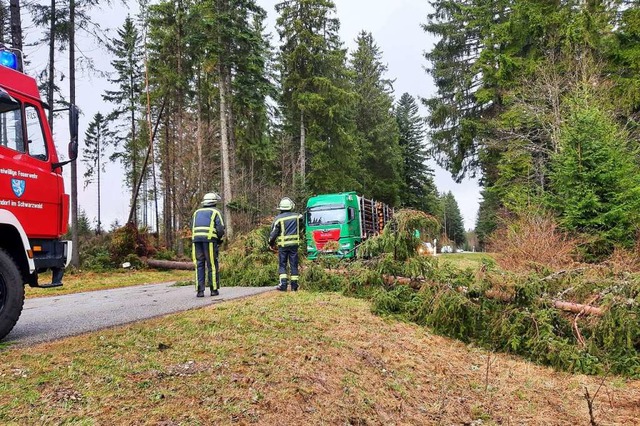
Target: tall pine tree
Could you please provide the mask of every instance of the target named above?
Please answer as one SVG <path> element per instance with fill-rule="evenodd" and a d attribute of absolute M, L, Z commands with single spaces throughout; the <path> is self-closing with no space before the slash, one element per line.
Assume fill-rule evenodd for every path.
<path fill-rule="evenodd" d="M 411 95 L 404 93 L 398 102 L 395 109 L 395 117 L 399 131 L 399 144 L 402 150 L 403 165 L 402 172 L 403 185 L 402 190 L 402 206 L 416 208 L 435 215 L 439 212 L 437 190 L 433 179 L 434 171 L 427 165 L 428 153 L 426 145 L 426 135 L 423 118 L 419 116 L 417 103 Z"/>
<path fill-rule="evenodd" d="M 105 170 L 106 147 L 110 144 L 114 135 L 109 128 L 109 124 L 105 117 L 98 111 L 94 116 L 85 133 L 85 148 L 82 152 L 82 160 L 86 167 L 86 170 L 84 174 L 85 188 L 91 183 L 96 183 L 97 191 L 97 224 L 96 231 L 99 235 L 102 231 L 101 220 L 101 177 Z"/>
<path fill-rule="evenodd" d="M 281 42 L 279 65 L 282 92 L 281 105 L 287 130 L 298 141 L 299 157 L 298 164 L 291 164 L 290 168 L 299 170 L 303 183 L 307 182 L 309 189 L 315 192 L 330 192 L 362 189 L 362 184 L 357 177 L 360 154 L 354 138 L 355 130 L 352 113 L 354 98 L 347 75 L 346 64 L 346 52 L 339 37 L 339 24 L 334 3 L 330 0 L 287 0 L 275 5 L 278 13 L 277 28 Z M 307 162 L 310 167 L 307 173 Z"/>
<path fill-rule="evenodd" d="M 103 96 L 104 100 L 115 105 L 115 109 L 109 115 L 109 119 L 115 122 L 122 131 L 116 142 L 119 149 L 111 156 L 120 160 L 125 168 L 126 184 L 132 191 L 132 204 L 133 202 L 133 191 L 140 175 L 144 148 L 139 136 L 138 122 L 140 118 L 140 104 L 144 82 L 143 69 L 143 54 L 139 32 L 130 16 L 127 16 L 123 25 L 117 32 L 117 36 L 112 39 L 109 46 L 109 51 L 116 57 L 111 63 L 115 70 L 115 77 L 108 81 L 116 86 L 116 90 L 107 90 Z M 137 224 L 137 213 L 133 216 L 133 222 Z M 138 212 L 136 206 L 132 206 L 134 212 Z"/>
<path fill-rule="evenodd" d="M 366 195 L 395 206 L 400 201 L 402 159 L 400 146 L 398 142 L 399 137 L 398 126 L 393 114 L 392 81 L 384 78 L 387 68 L 382 62 L 382 54 L 371 34 L 363 31 L 357 36 L 357 49 L 352 53 L 351 66 L 354 91 L 356 95 L 354 108 L 357 137 L 357 142 L 362 152 L 359 169 L 355 174 L 362 179 L 363 190 Z"/>
<path fill-rule="evenodd" d="M 457 202 L 451 191 L 449 191 L 441 197 L 442 209 L 442 216 L 439 218 L 442 225 L 443 232 L 447 239 L 454 242 L 457 247 L 463 247 L 466 241 L 466 232 L 465 232 L 463 219 Z"/>

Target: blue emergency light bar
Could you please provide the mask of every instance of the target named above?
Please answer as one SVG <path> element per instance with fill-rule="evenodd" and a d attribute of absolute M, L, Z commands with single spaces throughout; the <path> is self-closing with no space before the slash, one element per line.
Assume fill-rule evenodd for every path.
<path fill-rule="evenodd" d="M 18 70 L 18 60 L 17 55 L 10 51 L 6 50 L 0 50 L 0 65 L 16 70 Z"/>

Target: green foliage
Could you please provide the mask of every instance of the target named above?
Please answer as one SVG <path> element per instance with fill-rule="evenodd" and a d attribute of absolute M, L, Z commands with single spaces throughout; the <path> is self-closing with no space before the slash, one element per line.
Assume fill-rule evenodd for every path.
<path fill-rule="evenodd" d="M 490 4 L 471 0 L 459 2 L 437 0 L 432 3 L 434 9 L 423 29 L 440 38 L 426 57 L 432 64 L 428 71 L 435 80 L 438 94 L 424 101 L 428 109 L 431 138 L 438 161 L 458 178 L 480 172 L 485 190 L 477 225 L 481 244 L 495 228 L 495 216 L 500 212 L 517 213 L 530 204 L 545 204 L 553 197 L 561 220 L 568 229 L 593 236 L 593 243 L 584 250 L 593 258 L 607 254 L 617 245 L 630 246 L 636 222 L 633 190 L 638 172 L 628 165 L 635 155 L 627 146 L 621 127 L 635 122 L 639 104 L 638 8 L 625 1 L 585 2 L 497 1 Z M 569 138 L 574 146 L 591 150 L 591 156 L 589 172 L 567 162 Z M 576 111 L 576 98 L 580 100 L 581 114 Z M 616 154 L 610 150 L 614 146 L 623 147 Z M 600 176 L 587 176 L 599 168 Z"/>
<path fill-rule="evenodd" d="M 111 62 L 116 74 L 108 81 L 116 86 L 115 90 L 106 90 L 103 99 L 114 105 L 114 110 L 108 115 L 107 120 L 114 122 L 118 131 L 110 134 L 109 138 L 114 143 L 115 150 L 109 159 L 120 161 L 125 169 L 126 186 L 133 191 L 137 181 L 142 172 L 142 165 L 143 151 L 146 144 L 141 141 L 138 125 L 138 121 L 141 117 L 141 110 L 140 101 L 144 84 L 144 72 L 142 41 L 141 36 L 132 18 L 128 15 L 123 25 L 117 32 L 117 36 L 108 41 L 108 49 L 115 57 Z"/>
<path fill-rule="evenodd" d="M 373 311 L 379 314 L 389 314 L 430 327 L 439 333 L 466 341 L 472 341 L 492 349 L 517 354 L 538 363 L 549 365 L 559 369 L 588 374 L 600 374 L 610 369 L 613 373 L 639 378 L 640 368 L 638 353 L 640 346 L 640 327 L 637 320 L 639 312 L 636 301 L 632 303 L 619 301 L 612 305 L 602 318 L 589 318 L 579 321 L 580 330 L 587 342 L 584 348 L 575 340 L 572 315 L 567 315 L 543 302 L 550 288 L 533 278 L 517 283 L 515 298 L 511 304 L 484 297 L 484 290 L 478 289 L 465 293 L 458 290 L 445 281 L 432 282 L 423 286 L 418 292 L 404 286 L 379 291 L 372 299 Z"/>
<path fill-rule="evenodd" d="M 322 264 L 318 262 L 308 265 L 304 270 L 302 276 L 302 282 L 305 289 L 311 291 L 326 291 L 335 292 L 342 291 L 346 284 L 346 279 L 342 276 L 328 272 Z"/>
<path fill-rule="evenodd" d="M 640 321 L 640 275 L 626 275 L 624 281 L 616 281 L 616 275 L 595 281 L 580 272 L 550 276 L 530 275 L 512 275 L 497 269 L 493 261 L 484 263 L 477 269 L 460 270 L 451 264 L 432 257 L 419 257 L 414 254 L 399 260 L 393 254 L 397 247 L 388 241 L 389 237 L 383 234 L 375 239 L 368 249 L 373 258 L 353 262 L 327 265 L 319 261 L 306 266 L 303 276 L 304 288 L 313 291 L 332 291 L 370 299 L 373 312 L 426 326 L 441 334 L 496 350 L 516 354 L 538 363 L 573 372 L 589 374 L 613 373 L 635 378 L 640 377 Z M 601 317 L 565 313 L 552 305 L 553 295 L 581 303 L 592 303 L 595 294 L 602 297 L 601 307 L 606 313 Z M 411 284 L 390 284 L 381 277 L 408 277 L 413 279 Z M 577 338 L 576 329 L 581 334 L 584 345 Z M 339 274 L 326 267 L 338 268 Z M 410 211 L 413 222 L 418 219 Z M 412 234 L 405 229 L 402 233 Z"/>
<path fill-rule="evenodd" d="M 309 188 L 316 193 L 341 192 L 361 189 L 361 182 L 354 172 L 358 168 L 361 151 L 356 139 L 353 112 L 355 96 L 352 90 L 346 66 L 346 52 L 339 37 L 339 21 L 335 15 L 335 4 L 330 0 L 285 0 L 276 5 L 278 16 L 276 26 L 281 42 L 279 61 L 281 92 L 280 102 L 286 131 L 300 142 L 294 149 L 302 150 L 300 158 L 294 161 L 305 161 L 307 152 L 311 158 L 307 175 Z M 302 146 L 301 126 L 305 129 L 305 145 Z"/>
<path fill-rule="evenodd" d="M 410 288 L 406 286 L 399 286 L 389 290 L 381 289 L 372 297 L 372 312 L 379 315 L 393 315 L 401 318 L 407 320 L 411 319 L 413 314 L 418 310 L 423 300 L 421 296 Z"/>
<path fill-rule="evenodd" d="M 613 78 L 615 83 L 615 92 L 623 107 L 626 111 L 637 112 L 640 107 L 640 11 L 638 7 L 629 7 L 620 13 L 620 20 L 618 30 L 616 34 L 618 49 L 612 49 L 610 69 L 613 74 Z"/>
<path fill-rule="evenodd" d="M 278 282 L 278 256 L 269 249 L 268 243 L 270 228 L 270 224 L 265 224 L 244 235 L 238 237 L 233 243 L 230 248 L 220 254 L 220 273 L 224 286 L 275 286 Z"/>
<path fill-rule="evenodd" d="M 463 219 L 456 200 L 451 191 L 450 191 L 441 197 L 442 208 L 440 217 L 438 218 L 443 226 L 443 233 L 446 238 L 455 243 L 457 247 L 462 247 L 466 241 L 466 236 Z"/>
<path fill-rule="evenodd" d="M 166 248 L 161 248 L 159 249 L 158 249 L 154 256 L 155 259 L 162 260 L 173 260 L 177 257 L 175 252 Z"/>
<path fill-rule="evenodd" d="M 560 214 L 560 223 L 570 231 L 587 234 L 596 239 L 588 253 L 596 256 L 612 253 L 614 245 L 633 246 L 640 221 L 640 169 L 636 163 L 636 150 L 629 148 L 628 137 L 618 126 L 613 117 L 594 104 L 589 93 L 585 91 L 576 99 L 568 119 L 562 129 L 561 140 L 561 150 L 554 159 L 554 170 L 552 176 L 553 197 L 554 206 Z"/>
<path fill-rule="evenodd" d="M 434 181 L 434 171 L 426 164 L 429 158 L 426 145 L 426 132 L 424 128 L 424 119 L 419 115 L 418 106 L 414 98 L 407 93 L 403 93 L 396 105 L 394 111 L 399 133 L 399 144 L 402 150 L 403 163 L 402 174 L 403 183 L 401 201 L 402 206 L 422 210 L 436 217 L 439 210 L 436 187 Z"/>
<path fill-rule="evenodd" d="M 107 233 L 102 235 L 98 235 L 83 242 L 82 249 L 80 256 L 81 268 L 97 272 L 101 272 L 111 270 L 117 266 L 112 259 L 109 250 L 109 245 L 111 236 Z"/>
<path fill-rule="evenodd" d="M 375 257 L 379 256 L 385 252 L 392 256 L 393 261 L 405 262 L 408 259 L 416 256 L 417 250 L 421 243 L 420 239 L 416 237 L 415 232 L 418 229 L 424 236 L 435 235 L 439 228 L 440 224 L 435 218 L 423 212 L 407 209 L 403 209 L 396 212 L 392 220 L 388 222 L 381 234 L 368 239 L 360 247 L 358 253 L 358 257 Z"/>
<path fill-rule="evenodd" d="M 397 205 L 401 198 L 401 167 L 402 161 L 401 148 L 398 142 L 399 133 L 397 124 L 393 114 L 392 82 L 384 78 L 387 68 L 382 61 L 382 54 L 370 33 L 362 31 L 356 39 L 357 47 L 351 58 L 351 78 L 355 97 L 354 114 L 357 142 L 361 152 L 360 164 L 357 172 L 368 195 L 374 199 L 382 201 L 390 205 Z"/>
<path fill-rule="evenodd" d="M 487 189 L 483 189 L 481 193 L 482 195 L 482 199 L 480 203 L 475 225 L 475 230 L 477 234 L 479 246 L 476 248 L 483 251 L 488 244 L 489 238 L 493 232 L 497 229 L 498 223 L 498 212 L 500 208 L 500 201 L 498 195 Z"/>
<path fill-rule="evenodd" d="M 155 249 L 152 245 L 149 239 L 148 234 L 140 232 L 135 225 L 130 223 L 111 232 L 111 237 L 108 246 L 110 257 L 113 264 L 118 265 L 127 262 L 138 265 L 140 262 L 139 258 L 151 256 L 155 254 Z"/>

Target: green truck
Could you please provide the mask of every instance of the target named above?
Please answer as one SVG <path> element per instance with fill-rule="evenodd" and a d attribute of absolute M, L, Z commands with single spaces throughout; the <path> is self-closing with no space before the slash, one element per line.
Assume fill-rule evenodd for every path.
<path fill-rule="evenodd" d="M 310 198 L 307 203 L 305 221 L 308 259 L 316 259 L 320 253 L 347 258 L 354 257 L 358 245 L 369 237 L 380 233 L 386 224 L 393 217 L 393 209 L 385 204 L 359 196 L 354 191 L 341 193 L 316 195 Z"/>

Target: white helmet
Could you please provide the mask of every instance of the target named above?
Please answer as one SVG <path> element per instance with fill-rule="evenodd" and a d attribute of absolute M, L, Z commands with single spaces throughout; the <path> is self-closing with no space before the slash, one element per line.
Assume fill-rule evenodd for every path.
<path fill-rule="evenodd" d="M 221 197 L 216 193 L 208 193 L 204 195 L 202 202 L 202 206 L 215 206 L 221 199 Z"/>
<path fill-rule="evenodd" d="M 295 208 L 295 204 L 290 198 L 286 197 L 285 197 L 280 200 L 280 202 L 278 206 L 278 210 L 285 211 L 289 211 L 294 209 Z"/>

